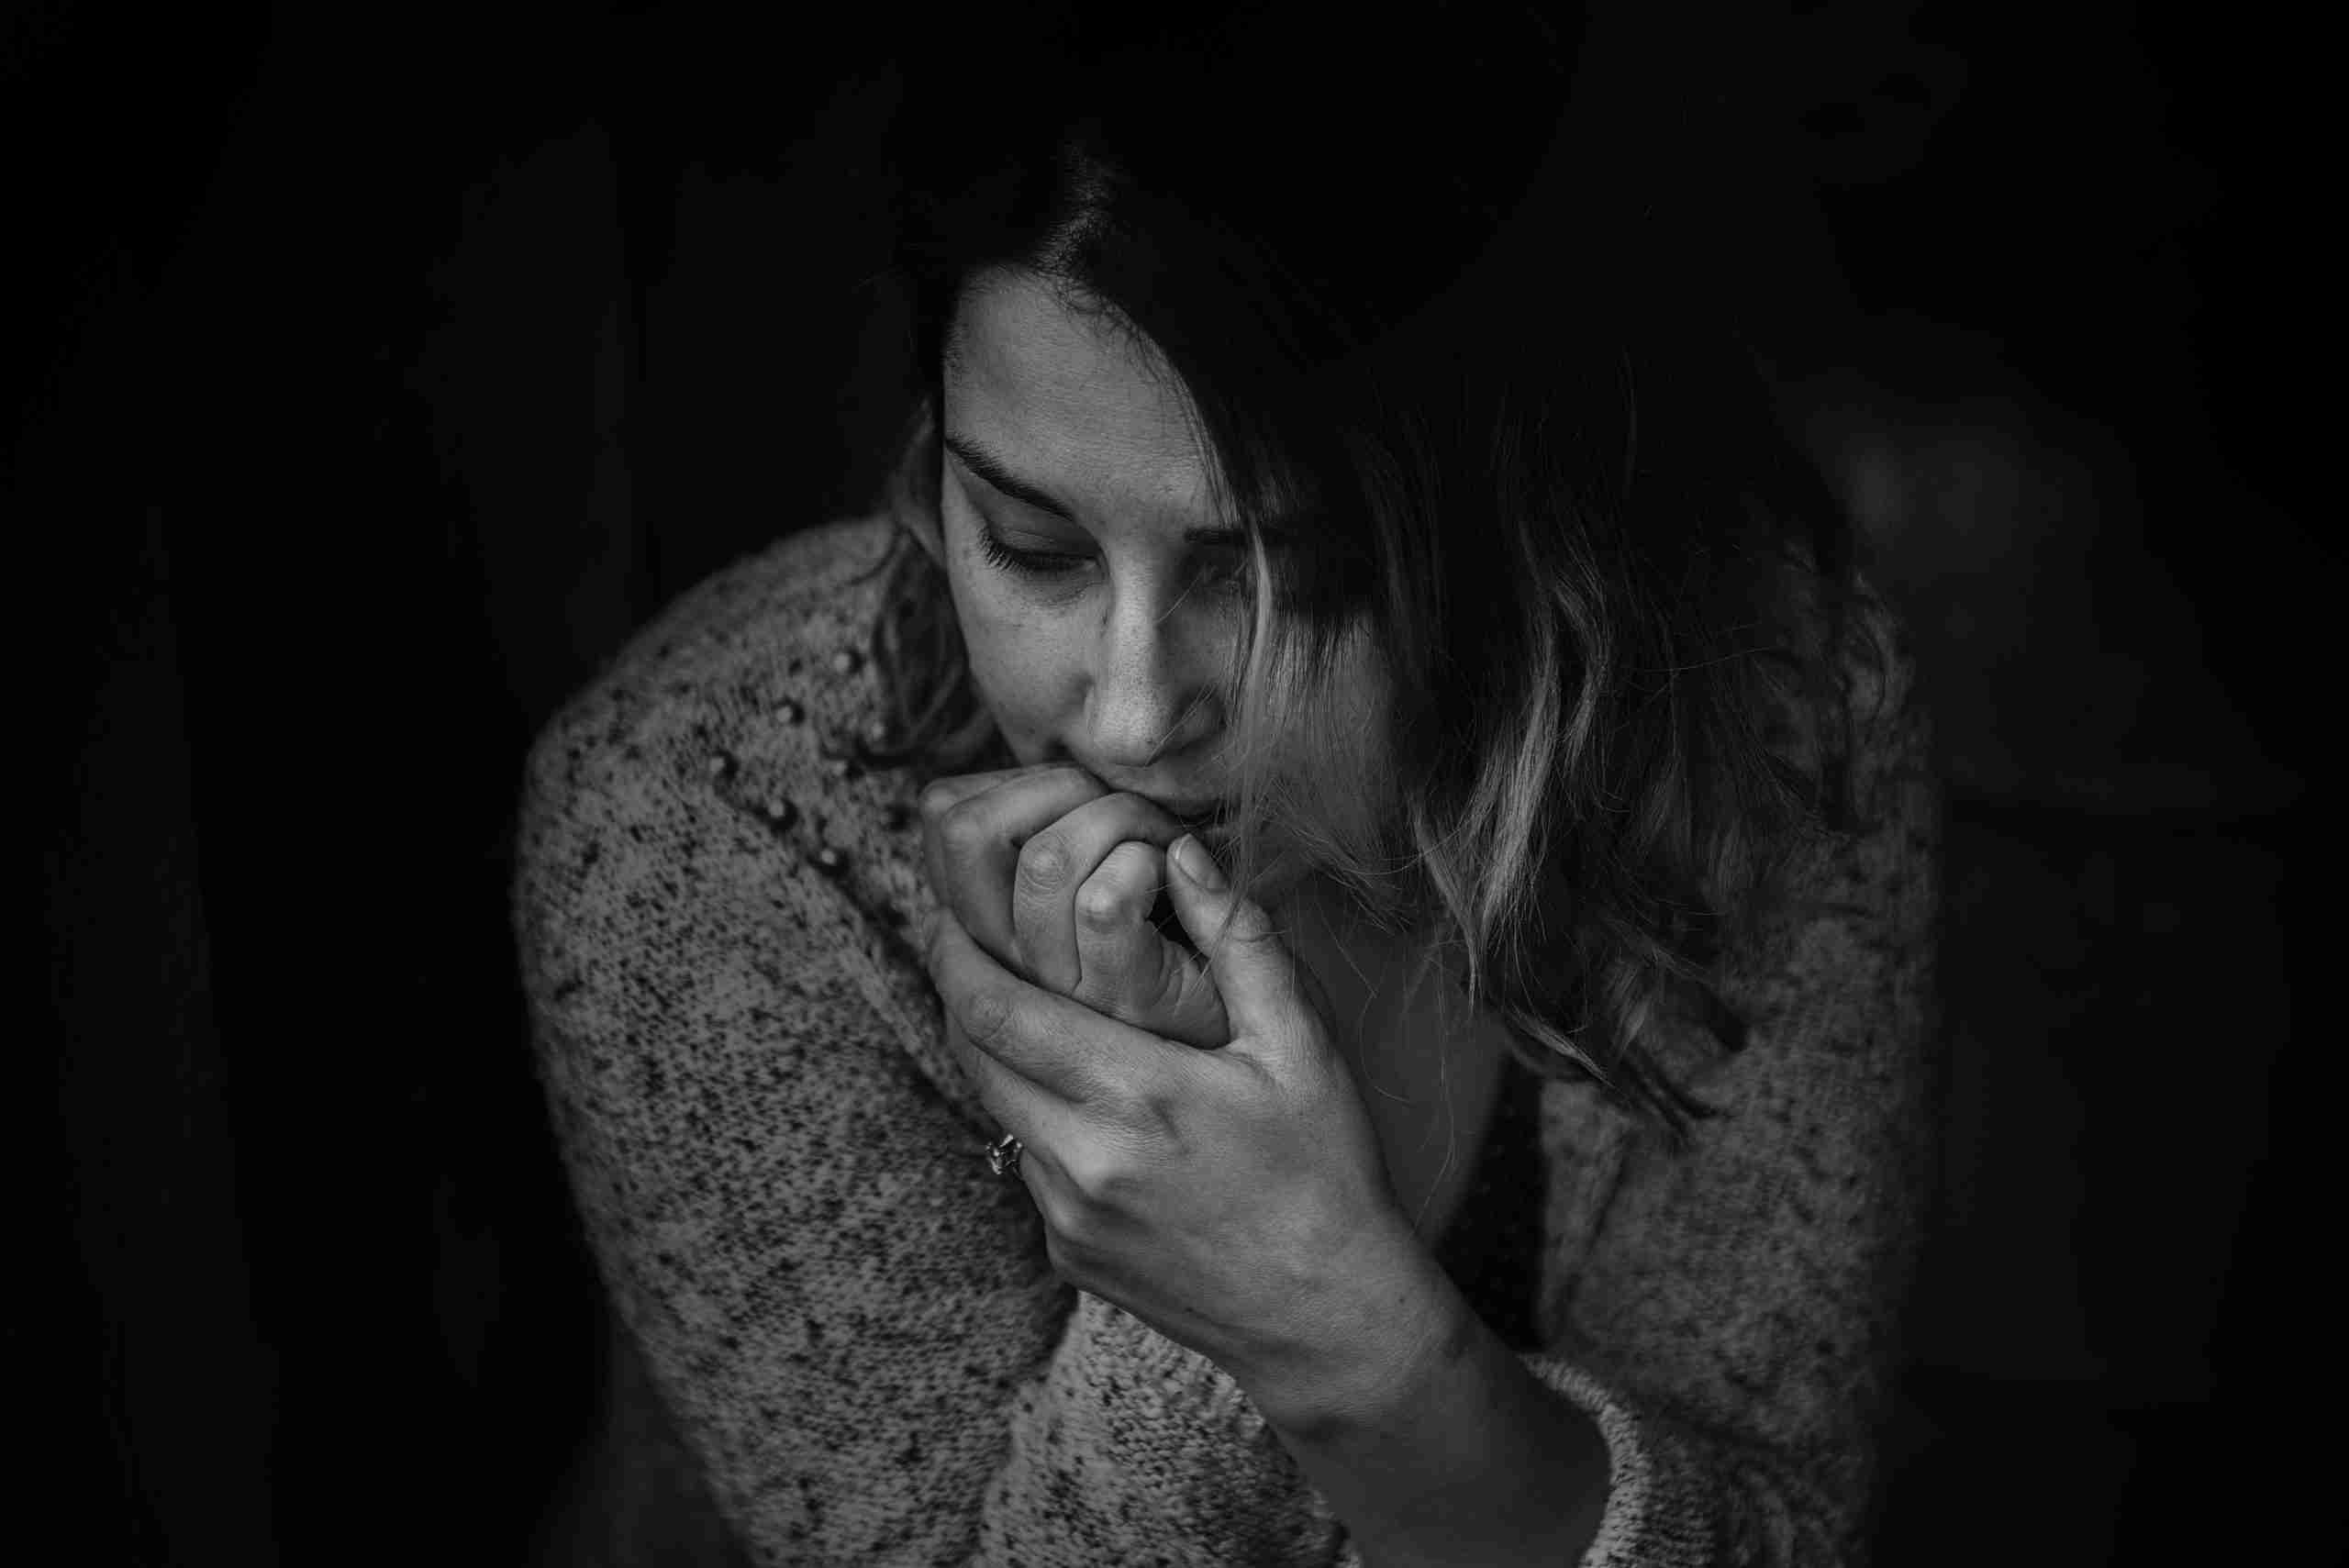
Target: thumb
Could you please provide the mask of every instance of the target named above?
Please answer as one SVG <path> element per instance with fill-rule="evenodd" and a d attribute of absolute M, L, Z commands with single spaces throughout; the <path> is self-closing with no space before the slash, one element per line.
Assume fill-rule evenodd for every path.
<path fill-rule="evenodd" d="M 1207 962 L 1235 1040 L 1245 1037 L 1301 1047 L 1311 1036 L 1314 1012 L 1294 956 L 1275 932 L 1269 917 L 1260 905 L 1239 895 L 1197 838 L 1186 834 L 1172 846 L 1169 858 L 1178 873 L 1168 879 L 1168 895 L 1187 935 Z"/>

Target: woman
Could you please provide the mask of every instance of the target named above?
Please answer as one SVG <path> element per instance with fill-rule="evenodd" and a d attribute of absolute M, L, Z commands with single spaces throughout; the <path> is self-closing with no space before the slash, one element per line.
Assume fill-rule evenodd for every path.
<path fill-rule="evenodd" d="M 1858 581 L 1832 505 L 1767 433 L 1749 372 L 1696 310 L 1728 261 L 1626 206 L 1620 126 L 1558 111 L 1567 41 L 1501 12 L 1442 39 L 1330 40 L 1278 17 L 1144 39 L 1019 35 L 1025 71 L 968 52 L 909 79 L 900 261 L 922 395 L 882 515 L 801 533 L 688 593 L 562 713 L 535 749 L 525 801 L 517 923 L 559 1137 L 628 1343 L 733 1536 L 761 1562 L 1687 1563 L 1849 1561 L 1863 1551 L 1876 1415 L 1922 1198 L 1936 807 L 1896 625 Z M 1467 82 L 1484 95 L 1473 123 L 1395 112 Z"/>

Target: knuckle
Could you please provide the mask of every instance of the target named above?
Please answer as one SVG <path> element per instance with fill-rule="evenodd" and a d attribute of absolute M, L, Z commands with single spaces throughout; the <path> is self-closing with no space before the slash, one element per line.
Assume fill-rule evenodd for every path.
<path fill-rule="evenodd" d="M 1018 876 L 1020 891 L 1026 894 L 1049 896 L 1059 894 L 1066 885 L 1073 872 L 1074 856 L 1060 834 L 1046 832 L 1030 839 L 1019 852 Z"/>
<path fill-rule="evenodd" d="M 976 993 L 966 999 L 963 1010 L 962 1023 L 966 1037 L 972 1043 L 984 1049 L 1008 1039 L 1017 1027 L 1017 1004 L 1010 995 L 1001 990 L 991 989 Z"/>
<path fill-rule="evenodd" d="M 933 831 L 940 843 L 952 854 L 959 858 L 966 858 L 978 852 L 983 845 L 984 827 L 969 810 L 950 806 L 934 823 Z"/>
<path fill-rule="evenodd" d="M 934 780 L 923 787 L 918 799 L 918 812 L 924 821 L 934 825 L 943 818 L 955 803 L 957 793 L 944 780 Z"/>
<path fill-rule="evenodd" d="M 1097 879 L 1088 883 L 1078 894 L 1075 904 L 1075 914 L 1080 924 L 1091 931 L 1105 934 L 1118 932 L 1127 924 L 1127 901 L 1120 890 L 1105 884 Z"/>
<path fill-rule="evenodd" d="M 1097 1147 L 1086 1147 L 1063 1163 L 1069 1185 L 1086 1207 L 1107 1207 L 1114 1203 L 1119 1194 L 1130 1184 L 1124 1162 L 1113 1151 Z"/>

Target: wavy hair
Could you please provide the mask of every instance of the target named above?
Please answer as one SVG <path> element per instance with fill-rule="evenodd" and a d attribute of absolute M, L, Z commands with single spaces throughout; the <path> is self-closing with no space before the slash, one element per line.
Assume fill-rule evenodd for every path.
<path fill-rule="evenodd" d="M 890 730 L 865 760 L 934 773 L 1009 762 L 972 684 L 946 584 L 938 517 L 943 372 L 956 307 L 980 273 L 1014 268 L 1129 339 L 1182 390 L 1219 506 L 1254 542 L 1253 605 L 1228 673 L 1227 737 L 1236 788 L 1234 879 L 1253 886 L 1275 829 L 1383 929 L 1409 935 L 1507 1023 L 1517 1059 L 1543 1076 L 1587 1077 L 1621 1107 L 1682 1142 L 1707 1107 L 1664 1067 L 1664 1018 L 1691 1017 L 1730 1051 L 1746 1029 L 1717 986 L 1725 944 L 1751 938 L 1792 853 L 1852 826 L 1839 758 L 1855 573 L 1849 522 L 1784 437 L 1731 324 L 1708 317 L 1703 224 L 1654 222 L 1660 195 L 1564 90 L 1574 47 L 1527 6 L 1411 39 L 1409 60 L 1312 35 L 1279 11 L 1119 37 L 1031 30 L 1004 72 L 1074 60 L 1049 95 L 1023 91 L 965 51 L 934 82 L 914 72 L 892 157 L 898 183 L 896 257 L 883 280 L 905 304 L 912 405 L 882 501 L 897 524 L 871 640 Z M 1445 75 L 1479 83 L 1495 112 L 1475 126 L 1393 125 L 1345 110 Z M 1303 89 L 1313 79 L 1349 83 L 1342 101 Z M 1288 549 L 1264 548 L 1273 517 L 1286 519 Z"/>

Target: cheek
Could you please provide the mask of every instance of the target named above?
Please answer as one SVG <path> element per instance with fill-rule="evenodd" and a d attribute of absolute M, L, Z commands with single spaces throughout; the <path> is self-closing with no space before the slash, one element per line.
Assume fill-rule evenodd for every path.
<path fill-rule="evenodd" d="M 1018 612 L 983 573 L 969 573 L 959 566 L 949 576 L 974 684 L 1012 748 L 1025 762 L 1055 728 L 1057 694 L 1068 686 L 1054 653 L 1052 633 Z"/>

